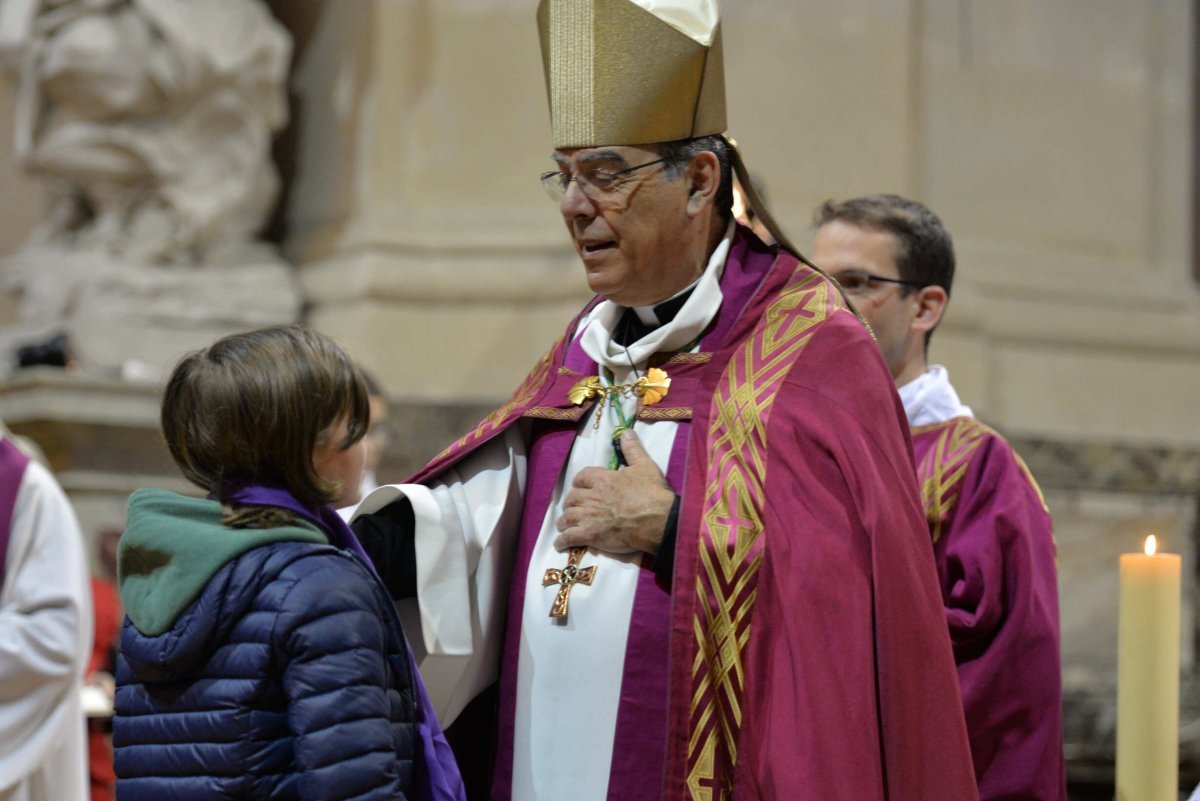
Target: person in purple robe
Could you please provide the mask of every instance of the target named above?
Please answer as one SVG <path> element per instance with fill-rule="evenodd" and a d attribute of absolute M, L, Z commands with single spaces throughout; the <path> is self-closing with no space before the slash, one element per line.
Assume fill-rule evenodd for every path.
<path fill-rule="evenodd" d="M 962 404 L 943 366 L 926 364 L 929 338 L 945 312 L 954 276 L 955 258 L 951 238 L 939 219 L 921 204 L 893 195 L 875 195 L 822 204 L 815 216 L 814 262 L 838 281 L 870 324 L 895 382 L 910 424 L 923 505 L 934 549 L 946 619 L 952 640 L 980 796 L 985 801 L 1066 801 L 1055 545 L 1051 518 L 1042 494 L 1024 462 L 1002 436 L 974 418 L 970 408 Z"/>
<path fill-rule="evenodd" d="M 381 487 L 362 502 L 352 525 L 401 607 L 426 683 L 476 798 L 650 801 L 692 799 L 854 799 L 858 801 L 962 801 L 976 798 L 958 689 L 900 403 L 870 335 L 830 280 L 797 255 L 758 202 L 726 130 L 720 23 L 712 0 L 543 0 L 538 13 L 555 149 L 542 185 L 556 201 L 594 296 L 504 405 L 404 484 Z M 779 244 L 769 246 L 731 218 L 734 172 Z"/>

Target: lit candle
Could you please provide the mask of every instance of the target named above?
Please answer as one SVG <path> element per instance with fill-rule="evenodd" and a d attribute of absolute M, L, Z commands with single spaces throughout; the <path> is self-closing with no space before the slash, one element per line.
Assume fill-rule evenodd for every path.
<path fill-rule="evenodd" d="M 1120 596 L 1116 783 L 1116 801 L 1178 801 L 1178 779 L 1181 559 L 1177 554 L 1156 554 L 1156 537 L 1147 537 L 1144 554 L 1122 554 L 1120 558 Z"/>

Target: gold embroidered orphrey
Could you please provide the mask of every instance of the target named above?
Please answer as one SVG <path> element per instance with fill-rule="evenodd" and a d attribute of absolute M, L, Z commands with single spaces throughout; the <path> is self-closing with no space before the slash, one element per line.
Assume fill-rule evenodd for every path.
<path fill-rule="evenodd" d="M 802 264 L 795 267 L 793 277 L 759 321 L 753 333 L 726 364 L 712 398 L 712 414 L 707 435 L 709 458 L 693 616 L 695 658 L 692 662 L 691 715 L 686 735 L 688 801 L 728 801 L 733 795 L 733 779 L 738 763 L 738 735 L 742 728 L 749 646 L 760 571 L 766 550 L 766 492 L 770 442 L 767 433 L 772 411 L 785 380 L 816 331 L 834 312 L 848 312 L 841 297 L 819 274 Z"/>
<path fill-rule="evenodd" d="M 543 581 L 543 587 L 561 584 L 549 613 L 550 617 L 563 619 L 567 617 L 571 589 L 578 583 L 590 586 L 593 581 L 597 567 L 593 565 L 580 569 L 579 564 L 587 549 L 584 545 L 568 549 L 568 563 L 563 569 L 553 568 L 546 570 Z"/>

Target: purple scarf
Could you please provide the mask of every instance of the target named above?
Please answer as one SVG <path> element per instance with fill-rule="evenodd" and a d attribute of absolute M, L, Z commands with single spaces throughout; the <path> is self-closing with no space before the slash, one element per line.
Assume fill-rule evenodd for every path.
<path fill-rule="evenodd" d="M 411 796 L 418 801 L 465 801 L 465 791 L 455 759 L 441 729 L 405 635 L 404 640 L 413 679 L 418 710 L 419 754 L 416 759 Z M 291 511 L 320 528 L 327 536 L 331 545 L 354 553 L 374 571 L 375 567 L 352 530 L 331 506 L 323 505 L 315 509 L 304 505 L 285 489 L 260 485 L 244 485 L 228 496 L 228 500 L 247 505 L 277 507 Z"/>
<path fill-rule="evenodd" d="M 331 506 L 325 505 L 317 507 L 309 507 L 303 504 L 286 489 L 256 484 L 248 484 L 239 488 L 228 496 L 228 500 L 250 506 L 268 506 L 282 508 L 292 512 L 320 528 L 327 536 L 330 544 L 338 548 L 351 551 L 374 571 L 373 562 L 362 547 L 354 533 Z"/>

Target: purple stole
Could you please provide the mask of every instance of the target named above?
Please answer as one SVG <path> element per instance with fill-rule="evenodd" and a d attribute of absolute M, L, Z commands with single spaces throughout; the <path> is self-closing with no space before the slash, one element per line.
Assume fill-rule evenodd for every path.
<path fill-rule="evenodd" d="M 558 481 L 567 463 L 579 420 L 591 412 L 591 406 L 577 407 L 567 402 L 566 391 L 581 378 L 597 374 L 597 365 L 582 351 L 577 339 L 571 342 L 547 391 L 539 394 L 542 405 L 527 406 L 523 416 L 535 418 L 520 538 L 516 550 L 501 668 L 499 720 L 492 798 L 496 801 L 509 801 L 511 793 L 516 692 L 521 619 L 530 559 Z M 609 801 L 655 801 L 661 797 L 661 776 L 666 757 L 671 603 L 670 588 L 659 583 L 645 556 L 636 590 L 627 644 L 608 794 Z M 667 482 L 682 495 L 693 404 L 707 404 L 710 392 L 702 383 L 711 353 L 719 348 L 775 261 L 775 254 L 738 230 L 720 281 L 723 298 L 720 311 L 701 339 L 700 353 L 668 355 L 662 365 L 673 379 L 669 396 L 659 405 L 639 410 L 640 420 L 671 420 L 679 423 L 666 470 Z"/>
<path fill-rule="evenodd" d="M 0 439 L 0 588 L 5 580 L 7 554 L 16 502 L 23 477 L 30 459 L 7 439 Z"/>

